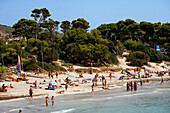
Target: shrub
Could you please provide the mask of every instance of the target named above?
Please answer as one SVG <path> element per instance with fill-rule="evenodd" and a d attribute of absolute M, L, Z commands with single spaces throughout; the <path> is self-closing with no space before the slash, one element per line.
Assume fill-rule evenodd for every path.
<path fill-rule="evenodd" d="M 0 73 L 8 72 L 7 67 L 2 66 L 1 68 L 0 66 Z"/>
<path fill-rule="evenodd" d="M 33 63 L 34 64 L 31 64 L 25 67 L 25 71 L 29 71 L 32 70 L 32 71 L 36 70 L 39 66 L 37 64 Z"/>
<path fill-rule="evenodd" d="M 69 63 L 64 63 L 66 62 L 62 61 L 62 66 L 67 66 L 65 67 L 73 66 L 73 64 Z"/>
<path fill-rule="evenodd" d="M 130 64 L 136 66 L 142 66 L 146 64 L 147 64 L 147 63 L 150 59 L 150 57 L 146 54 L 144 52 L 138 51 L 134 51 L 136 52 L 130 52 L 130 53 L 127 58 L 127 61 L 130 61 Z"/>
<path fill-rule="evenodd" d="M 111 53 L 108 59 L 110 63 L 117 64 L 118 64 L 118 60 L 115 54 Z"/>
<path fill-rule="evenodd" d="M 144 45 L 144 44 L 140 42 L 134 41 L 132 39 L 128 39 L 130 40 L 126 40 L 124 43 L 124 47 L 125 45 L 126 49 L 133 51 L 141 51 L 148 55 L 149 55 L 151 63 L 152 62 L 156 62 L 164 60 L 166 61 L 170 61 L 170 58 L 167 56 L 163 54 L 158 51 L 155 50 L 155 49 L 148 47 L 150 46 Z"/>

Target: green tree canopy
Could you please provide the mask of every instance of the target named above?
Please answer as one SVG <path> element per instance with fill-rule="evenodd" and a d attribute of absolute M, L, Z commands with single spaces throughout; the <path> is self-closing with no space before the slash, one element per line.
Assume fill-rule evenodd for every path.
<path fill-rule="evenodd" d="M 71 24 L 67 19 L 66 21 L 62 21 L 62 24 L 59 26 L 63 29 L 61 31 L 64 33 L 68 30 L 72 29 L 71 28 Z"/>
<path fill-rule="evenodd" d="M 37 23 L 33 20 L 30 20 L 22 18 L 23 19 L 21 19 L 16 23 L 13 25 L 14 31 L 12 33 L 14 37 L 24 37 L 28 39 L 33 37 L 35 34 L 34 29 L 36 25 L 37 27 Z"/>
<path fill-rule="evenodd" d="M 88 30 L 86 29 L 90 28 L 89 24 L 90 23 L 85 20 L 86 19 L 81 18 L 76 19 L 78 20 L 73 20 L 71 24 L 72 24 L 72 29 L 77 28 L 81 28 L 85 30 Z"/>

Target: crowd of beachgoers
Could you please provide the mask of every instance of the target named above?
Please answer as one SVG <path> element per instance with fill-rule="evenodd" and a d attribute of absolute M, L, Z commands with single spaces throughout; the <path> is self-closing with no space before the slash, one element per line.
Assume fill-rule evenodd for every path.
<path fill-rule="evenodd" d="M 109 71 L 105 72 L 89 74 L 90 73 L 81 73 L 67 72 L 69 73 L 62 74 L 58 72 L 50 72 L 45 74 L 41 73 L 40 74 L 38 70 L 36 73 L 24 73 L 27 75 L 25 76 L 27 81 L 24 81 L 21 79 L 12 80 L 6 79 L 6 81 L 1 82 L 0 92 L 0 100 L 10 99 L 24 97 L 28 97 L 31 99 L 35 96 L 45 95 L 48 96 L 65 95 L 70 94 L 74 94 L 92 92 L 106 90 L 123 87 L 125 90 L 130 91 L 137 91 L 137 87 L 142 84 L 148 82 L 146 83 L 153 81 L 160 81 L 162 85 L 165 81 L 170 80 L 169 72 L 170 72 L 169 70 L 161 71 L 153 71 L 150 69 L 144 69 L 136 68 L 128 72 L 126 69 L 122 69 L 122 71 L 116 72 Z"/>

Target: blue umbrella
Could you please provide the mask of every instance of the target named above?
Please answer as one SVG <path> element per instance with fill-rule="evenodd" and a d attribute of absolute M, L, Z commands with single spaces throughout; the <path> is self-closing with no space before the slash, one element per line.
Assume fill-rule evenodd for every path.
<path fill-rule="evenodd" d="M 126 71 L 127 74 L 130 74 L 130 72 Z"/>
<path fill-rule="evenodd" d="M 57 85 L 58 84 L 54 81 L 50 81 L 49 83 L 53 85 Z"/>
<path fill-rule="evenodd" d="M 147 69 L 146 71 L 151 71 L 151 69 Z"/>

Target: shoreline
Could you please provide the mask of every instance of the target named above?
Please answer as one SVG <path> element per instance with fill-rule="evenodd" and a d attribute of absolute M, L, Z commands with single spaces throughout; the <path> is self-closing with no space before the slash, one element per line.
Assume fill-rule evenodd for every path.
<path fill-rule="evenodd" d="M 60 94 L 56 94 L 56 92 L 60 90 L 57 89 L 53 91 L 49 91 L 47 92 L 46 90 L 42 89 L 39 90 L 43 90 L 41 92 L 33 94 L 33 100 L 35 95 L 35 97 L 39 97 L 47 95 L 52 96 L 50 95 L 59 96 L 72 95 L 76 95 L 84 93 L 93 93 L 100 91 L 107 91 L 104 89 L 102 89 L 102 83 L 98 83 L 98 86 L 95 86 L 94 89 L 95 89 L 94 92 L 91 91 L 91 83 L 89 84 L 81 84 L 77 89 L 75 88 L 74 90 L 74 87 L 70 87 L 68 91 L 65 92 Z M 131 81 L 134 82 L 140 82 L 140 79 L 131 79 L 127 80 L 117 80 L 115 81 L 113 80 L 106 84 L 110 86 L 111 86 L 111 88 L 109 87 L 108 86 L 109 90 L 114 90 L 116 88 L 123 88 L 123 86 L 126 86 L 126 83 Z M 0 102 L 4 100 L 9 100 L 22 98 L 31 97 L 27 94 L 22 94 L 20 96 L 18 92 L 17 95 L 13 94 L 15 95 L 8 94 L 10 95 L 6 94 L 6 96 L 4 91 L 4 95 L 0 95 Z M 148 83 L 147 80 L 152 81 L 160 82 L 162 77 L 154 77 L 150 78 L 142 78 L 141 77 L 142 81 L 146 81 L 142 83 Z M 165 82 L 170 80 L 170 76 L 163 76 Z M 84 88 L 84 90 L 81 89 Z M 35 88 L 34 90 L 36 90 Z"/>

